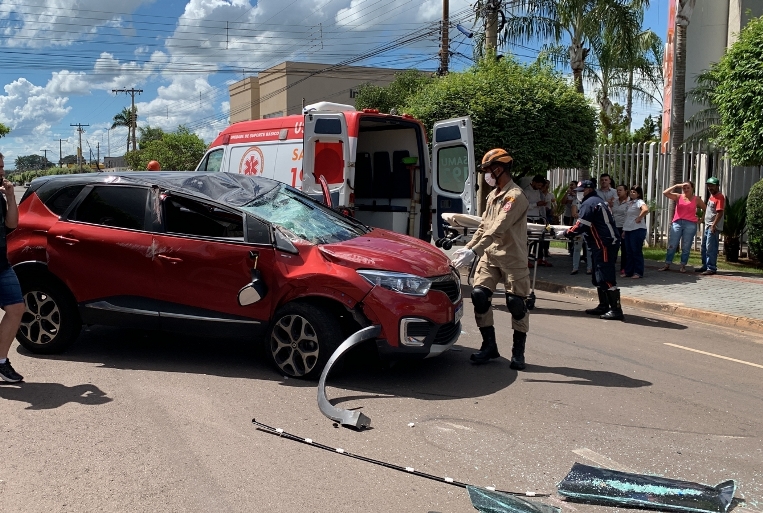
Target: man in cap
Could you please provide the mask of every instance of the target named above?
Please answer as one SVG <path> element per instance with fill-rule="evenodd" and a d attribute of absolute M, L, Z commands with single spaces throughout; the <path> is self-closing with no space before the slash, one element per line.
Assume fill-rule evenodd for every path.
<path fill-rule="evenodd" d="M 595 308 L 586 310 L 587 314 L 600 316 L 600 318 L 610 320 L 624 320 L 620 299 L 620 293 L 616 283 L 615 261 L 618 244 L 618 234 L 613 216 L 606 201 L 597 195 L 595 182 L 583 179 L 575 190 L 581 202 L 578 218 L 575 224 L 566 231 L 565 235 L 571 238 L 582 234 L 590 251 L 593 266 L 592 281 L 597 290 L 599 305 Z"/>
<path fill-rule="evenodd" d="M 710 195 L 706 203 L 706 207 L 704 221 L 704 230 L 702 238 L 701 252 L 702 266 L 694 271 L 700 272 L 704 275 L 714 275 L 717 271 L 717 258 L 719 246 L 719 235 L 723 228 L 723 219 L 726 200 L 723 194 L 719 192 L 719 179 L 716 177 L 709 177 L 706 182 L 708 191 Z"/>
<path fill-rule="evenodd" d="M 529 315 L 525 301 L 530 292 L 530 280 L 527 265 L 527 217 L 528 201 L 520 187 L 512 180 L 511 171 L 513 163 L 512 157 L 503 149 L 493 149 L 485 154 L 479 167 L 485 174 L 485 181 L 494 188 L 487 197 L 486 208 L 479 227 L 470 242 L 462 249 L 456 251 L 453 256 L 453 264 L 456 268 L 467 266 L 475 259 L 479 257 L 471 297 L 473 301 L 476 323 L 480 330 L 483 340 L 480 351 L 471 355 L 471 360 L 476 363 L 485 363 L 499 356 L 491 306 L 491 298 L 499 282 L 503 282 L 506 293 L 506 304 L 512 317 L 513 339 L 512 356 L 510 368 L 522 371 L 525 367 L 524 353 L 529 323 Z"/>

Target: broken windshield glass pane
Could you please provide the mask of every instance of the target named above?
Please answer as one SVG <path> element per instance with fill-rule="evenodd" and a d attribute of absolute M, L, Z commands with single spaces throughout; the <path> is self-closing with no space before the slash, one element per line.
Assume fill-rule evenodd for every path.
<path fill-rule="evenodd" d="M 341 215 L 328 209 L 296 192 L 285 187 L 279 187 L 258 198 L 243 208 L 247 211 L 273 224 L 281 226 L 300 238 L 316 244 L 323 244 L 341 242 L 357 237 L 366 233 L 363 229 L 347 220 Z"/>
<path fill-rule="evenodd" d="M 674 511 L 706 513 L 725 513 L 732 502 L 736 486 L 733 480 L 723 482 L 714 487 L 697 483 L 644 475 L 628 473 L 606 469 L 575 463 L 569 473 L 558 485 L 559 494 L 571 499 L 608 505 L 635 506 Z"/>
<path fill-rule="evenodd" d="M 531 502 L 518 497 L 478 487 L 467 485 L 466 487 L 472 504 L 477 510 L 483 513 L 560 513 L 561 509 L 538 502 Z"/>

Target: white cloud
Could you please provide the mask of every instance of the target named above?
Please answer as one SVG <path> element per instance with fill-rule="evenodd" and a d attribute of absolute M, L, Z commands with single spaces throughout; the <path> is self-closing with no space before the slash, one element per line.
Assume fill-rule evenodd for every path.
<path fill-rule="evenodd" d="M 129 29 L 130 22 L 125 19 L 125 12 L 131 12 L 141 5 L 151 3 L 155 0 L 121 0 L 117 2 L 105 2 L 101 0 L 44 0 L 33 2 L 26 0 L 5 0 L 0 5 L 0 20 L 8 20 L 0 33 L 7 37 L 5 44 L 12 47 L 26 47 L 37 48 L 53 46 L 66 46 L 78 41 L 84 36 L 97 33 L 99 27 L 105 26 Z"/>
<path fill-rule="evenodd" d="M 36 86 L 24 78 L 20 78 L 4 87 L 5 95 L 0 97 L 0 121 L 13 129 L 12 136 L 17 137 L 28 135 L 39 135 L 45 133 L 53 125 L 59 122 L 72 109 L 66 105 L 68 99 L 56 95 L 46 88 Z"/>

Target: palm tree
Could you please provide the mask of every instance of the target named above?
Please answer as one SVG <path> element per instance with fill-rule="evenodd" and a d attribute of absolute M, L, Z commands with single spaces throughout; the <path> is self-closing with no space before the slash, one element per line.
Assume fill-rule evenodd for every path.
<path fill-rule="evenodd" d="M 674 79 L 672 97 L 671 122 L 670 126 L 671 138 L 671 159 L 670 164 L 671 184 L 678 184 L 683 182 L 683 153 L 685 110 L 686 48 L 686 35 L 690 19 L 696 0 L 679 0 L 676 13 L 675 44 Z"/>
<path fill-rule="evenodd" d="M 130 142 L 132 131 L 131 108 L 125 107 L 121 112 L 114 116 L 112 125 L 111 129 L 118 127 L 127 127 L 128 129 L 126 151 L 129 151 L 130 147 Z"/>
<path fill-rule="evenodd" d="M 623 44 L 627 46 L 634 44 L 631 31 L 619 28 L 638 25 L 638 20 L 634 19 L 635 13 L 634 7 L 640 9 L 648 5 L 649 0 L 515 0 L 511 3 L 514 12 L 508 14 L 503 30 L 502 43 L 525 43 L 539 40 L 552 41 L 543 48 L 551 54 L 558 54 L 553 50 L 564 41 L 568 42 L 566 62 L 571 66 L 576 87 L 581 94 L 584 92 L 583 79 L 586 61 L 592 43 L 600 40 L 605 30 L 617 31 L 624 37 Z M 479 5 L 487 0 L 478 0 Z"/>

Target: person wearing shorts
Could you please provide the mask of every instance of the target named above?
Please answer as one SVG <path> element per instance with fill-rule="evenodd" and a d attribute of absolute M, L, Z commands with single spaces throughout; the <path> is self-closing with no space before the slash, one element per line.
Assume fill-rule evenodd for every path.
<path fill-rule="evenodd" d="M 5 381 L 14 383 L 21 381 L 25 378 L 14 370 L 8 358 L 8 353 L 21 323 L 21 319 L 25 311 L 25 306 L 18 279 L 7 258 L 6 234 L 8 229 L 13 230 L 18 226 L 19 212 L 15 197 L 13 184 L 4 177 L 4 158 L 0 153 L 0 179 L 2 183 L 0 198 L 1 208 L 0 215 L 0 306 L 5 312 L 0 324 L 0 378 Z"/>

